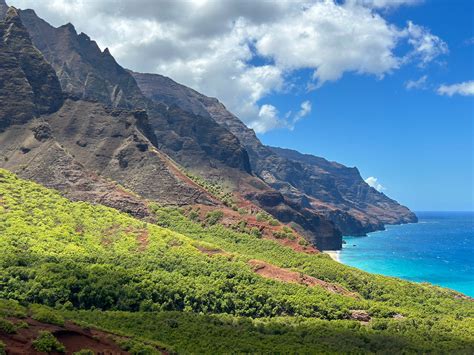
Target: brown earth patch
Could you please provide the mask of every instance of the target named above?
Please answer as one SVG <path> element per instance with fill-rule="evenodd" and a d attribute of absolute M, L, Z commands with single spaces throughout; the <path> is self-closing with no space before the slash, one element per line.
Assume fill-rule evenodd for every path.
<path fill-rule="evenodd" d="M 58 326 L 37 321 L 30 318 L 21 319 L 28 324 L 27 328 L 18 329 L 16 333 L 12 334 L 8 334 L 0 333 L 0 339 L 6 346 L 6 353 L 9 355 L 34 355 L 45 354 L 35 350 L 32 344 L 34 340 L 38 337 L 40 331 L 47 331 L 53 334 L 66 348 L 66 354 L 71 354 L 82 349 L 88 349 L 93 351 L 97 354 L 110 355 L 117 355 L 128 354 L 128 352 L 122 350 L 113 340 L 113 335 L 105 332 L 93 329 L 85 329 L 70 322 L 66 322 L 64 326 Z M 14 322 L 18 322 L 20 320 L 13 318 L 8 319 Z"/>
<path fill-rule="evenodd" d="M 168 155 L 164 154 L 157 149 L 153 148 L 152 151 L 160 157 L 165 164 L 168 169 L 173 173 L 176 178 L 178 178 L 187 184 L 194 187 L 197 190 L 203 195 L 204 195 L 208 198 L 210 202 L 214 203 L 216 205 L 222 205 L 222 202 L 208 191 L 195 182 L 185 174 L 178 167 L 177 163 L 172 160 Z"/>
<path fill-rule="evenodd" d="M 460 299 L 467 300 L 473 302 L 474 300 L 474 298 L 471 297 L 454 291 L 454 296 L 452 296 L 456 299 Z"/>
<path fill-rule="evenodd" d="M 139 244 L 139 251 L 143 251 L 147 248 L 148 244 L 148 241 L 149 233 L 147 229 L 141 229 L 137 234 L 137 235 L 136 239 Z"/>
<path fill-rule="evenodd" d="M 245 221 L 248 229 L 255 228 L 260 230 L 263 238 L 268 239 L 290 248 L 298 252 L 309 254 L 316 254 L 321 252 L 310 243 L 300 244 L 300 241 L 305 239 L 293 229 L 294 239 L 284 238 L 275 238 L 274 233 L 282 230 L 285 225 L 281 223 L 277 226 L 271 226 L 268 221 L 257 221 L 256 214 L 264 211 L 248 201 L 246 204 L 239 204 L 239 208 L 243 208 L 249 212 L 246 214 L 242 215 L 233 209 L 221 206 L 220 208 L 198 204 L 192 206 L 192 210 L 199 209 L 199 220 L 204 221 L 208 213 L 217 209 L 225 213 L 222 219 L 219 223 L 227 227 L 232 229 L 232 227 L 242 221 Z"/>
<path fill-rule="evenodd" d="M 349 317 L 350 319 L 358 321 L 362 323 L 366 323 L 370 322 L 371 318 L 367 311 L 363 310 L 352 310 L 349 312 L 351 312 Z"/>
<path fill-rule="evenodd" d="M 352 297 L 356 297 L 355 294 L 338 285 L 327 282 L 308 275 L 279 267 L 260 260 L 250 260 L 249 263 L 253 268 L 256 273 L 263 277 L 284 282 L 296 283 L 312 287 L 321 287 L 330 292 Z"/>
<path fill-rule="evenodd" d="M 136 228 L 130 226 L 126 228 L 125 227 L 124 232 L 135 235 L 136 240 L 138 244 L 138 249 L 139 251 L 143 251 L 147 248 L 148 244 L 149 232 L 147 228 Z"/>
<path fill-rule="evenodd" d="M 220 249 L 214 248 L 209 248 L 202 245 L 194 245 L 199 251 L 210 256 L 217 255 L 231 255 L 227 253 Z"/>

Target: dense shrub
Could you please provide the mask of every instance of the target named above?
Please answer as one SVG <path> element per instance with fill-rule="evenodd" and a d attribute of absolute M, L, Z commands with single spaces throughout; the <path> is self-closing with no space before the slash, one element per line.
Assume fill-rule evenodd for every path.
<path fill-rule="evenodd" d="M 208 213 L 206 216 L 206 221 L 207 225 L 213 226 L 214 225 L 221 221 L 224 215 L 223 211 L 217 210 L 213 210 L 215 211 L 208 212 Z"/>
<path fill-rule="evenodd" d="M 64 319 L 58 313 L 54 312 L 46 307 L 39 305 L 31 305 L 30 309 L 32 313 L 32 318 L 38 321 L 51 324 L 58 325 L 64 325 Z"/>
<path fill-rule="evenodd" d="M 46 352 L 49 353 L 54 351 L 58 352 L 63 353 L 65 352 L 65 348 L 54 336 L 54 335 L 49 332 L 45 331 L 41 331 L 38 336 L 33 342 L 32 344 L 35 350 L 42 352 Z"/>
<path fill-rule="evenodd" d="M 93 350 L 87 349 L 81 349 L 80 351 L 74 352 L 74 354 L 72 355 L 95 355 L 95 352 Z"/>
<path fill-rule="evenodd" d="M 10 321 L 6 319 L 2 318 L 0 318 L 0 333 L 10 334 L 16 332 L 16 328 L 14 324 Z"/>
<path fill-rule="evenodd" d="M 132 355 L 158 355 L 162 353 L 158 351 L 153 346 L 145 344 L 141 342 L 129 339 L 119 342 L 119 343 L 122 349 L 126 351 Z"/>

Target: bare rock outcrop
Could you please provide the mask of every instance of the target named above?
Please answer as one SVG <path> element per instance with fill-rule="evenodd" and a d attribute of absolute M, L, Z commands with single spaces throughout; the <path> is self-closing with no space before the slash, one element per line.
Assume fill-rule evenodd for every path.
<path fill-rule="evenodd" d="M 11 6 L 5 13 L 4 21 L 0 21 L 0 103 L 0 132 L 12 124 L 22 124 L 39 115 L 56 111 L 61 105 L 63 100 L 62 93 L 56 74 L 44 59 L 42 55 L 33 45 L 26 29 L 23 25 L 16 9 Z"/>

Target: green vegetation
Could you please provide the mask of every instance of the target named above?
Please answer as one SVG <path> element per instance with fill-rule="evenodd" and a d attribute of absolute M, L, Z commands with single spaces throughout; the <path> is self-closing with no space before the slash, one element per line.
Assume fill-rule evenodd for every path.
<path fill-rule="evenodd" d="M 217 210 L 213 210 L 215 211 L 208 212 L 208 213 L 206 216 L 206 224 L 210 226 L 216 225 L 217 223 L 221 221 L 224 216 L 224 215 L 223 211 Z"/>
<path fill-rule="evenodd" d="M 238 212 L 238 209 L 234 200 L 232 192 L 228 191 L 225 191 L 225 189 L 221 184 L 207 180 L 200 176 L 191 173 L 185 170 L 185 175 L 198 185 L 207 191 L 217 199 L 221 201 L 226 206 L 232 208 Z"/>
<path fill-rule="evenodd" d="M 40 322 L 52 324 L 61 326 L 64 325 L 64 318 L 58 314 L 52 311 L 46 307 L 39 305 L 34 304 L 30 306 L 30 310 L 32 318 Z"/>
<path fill-rule="evenodd" d="M 296 238 L 294 234 L 292 229 L 287 226 L 283 226 L 281 231 L 275 231 L 273 234 L 274 237 L 278 239 L 286 239 L 295 240 Z M 302 242 L 304 243 L 300 245 L 307 245 L 309 244 Z"/>
<path fill-rule="evenodd" d="M 248 213 L 248 211 L 246 209 L 242 208 L 238 208 L 238 212 L 240 215 L 244 215 Z"/>
<path fill-rule="evenodd" d="M 156 348 L 150 345 L 145 344 L 141 342 L 129 339 L 125 340 L 123 340 L 119 342 L 120 345 L 122 349 L 128 352 L 133 355 L 158 355 L 161 353 L 160 352 L 156 350 Z"/>
<path fill-rule="evenodd" d="M 0 342 L 0 355 L 5 355 L 6 353 L 6 347 L 5 342 L 4 344 L 1 340 Z"/>
<path fill-rule="evenodd" d="M 0 318 L 0 333 L 10 334 L 16 332 L 16 328 L 14 324 L 10 321 L 6 319 Z"/>
<path fill-rule="evenodd" d="M 464 332 L 465 344 L 458 338 L 463 332 L 446 333 L 445 325 L 431 324 L 425 320 L 419 320 L 413 326 L 414 320 L 387 320 L 382 330 L 378 323 L 364 325 L 354 321 L 326 321 L 318 319 L 291 317 L 266 318 L 255 319 L 225 315 L 205 315 L 183 312 L 170 312 L 148 313 L 75 311 L 68 313 L 68 316 L 107 330 L 127 333 L 137 337 L 142 337 L 163 345 L 172 350 L 182 353 L 229 353 L 229 348 L 236 352 L 271 353 L 309 353 L 325 352 L 334 353 L 347 353 L 376 352 L 388 354 L 405 353 L 431 353 L 442 352 L 449 353 L 449 349 L 461 349 L 467 354 L 473 345 L 468 340 L 468 332 Z"/>
<path fill-rule="evenodd" d="M 464 299 L 454 291 L 366 273 L 335 262 L 325 255 L 299 253 L 274 241 L 260 238 L 257 232 L 243 224 L 228 229 L 218 223 L 223 217 L 218 211 L 210 212 L 203 223 L 187 217 L 178 209 L 152 206 L 157 224 L 145 223 L 110 208 L 67 200 L 55 192 L 17 178 L 7 171 L 0 170 L 0 300 L 0 317 L 24 317 L 28 314 L 41 321 L 56 324 L 71 320 L 132 337 L 131 342 L 122 345 L 132 353 L 145 353 L 155 350 L 148 345 L 158 345 L 180 352 L 272 352 L 307 352 L 364 351 L 389 353 L 400 352 L 472 352 L 474 348 L 474 309 L 472 300 Z M 348 290 L 345 294 L 336 294 L 323 288 L 266 279 L 256 274 L 248 262 L 255 259 L 317 278 Z M 366 325 L 351 319 L 351 310 L 365 310 L 373 319 Z M 290 228 L 284 226 L 281 232 L 289 236 L 294 234 Z M 45 342 L 52 339 L 44 334 Z"/>
<path fill-rule="evenodd" d="M 41 331 L 38 336 L 36 340 L 34 340 L 32 344 L 35 350 L 42 352 L 46 352 L 49 353 L 54 351 L 58 352 L 63 353 L 65 352 L 65 348 L 54 336 L 54 335 L 49 332 L 45 331 Z"/>
<path fill-rule="evenodd" d="M 0 303 L 0 317 L 7 317 L 26 318 L 27 314 L 26 308 L 20 305 L 18 301 L 12 300 L 2 300 Z"/>
<path fill-rule="evenodd" d="M 272 226 L 277 226 L 281 224 L 269 214 L 265 212 L 260 212 L 256 214 L 256 220 L 260 222 L 266 221 L 267 222 Z"/>
<path fill-rule="evenodd" d="M 74 353 L 73 355 L 95 355 L 95 352 L 89 349 L 81 349 L 81 350 Z"/>

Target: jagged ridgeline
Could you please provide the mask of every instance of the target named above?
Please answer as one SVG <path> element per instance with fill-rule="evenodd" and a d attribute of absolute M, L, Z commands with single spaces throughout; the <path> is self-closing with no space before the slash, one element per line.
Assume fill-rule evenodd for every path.
<path fill-rule="evenodd" d="M 32 41 L 18 41 L 16 52 L 23 45 L 42 54 L 36 61 L 34 73 L 44 81 L 49 78 L 55 82 L 54 90 L 28 77 L 20 83 L 41 93 L 40 97 L 56 98 L 54 105 L 47 106 L 29 102 L 21 105 L 7 94 L 2 98 L 10 108 L 31 106 L 31 113 L 17 112 L 21 119 L 15 119 L 15 128 L 11 128 L 11 113 L 6 114 L 2 120 L 3 130 L 10 131 L 20 129 L 17 124 L 29 124 L 22 134 L 5 133 L 0 153 L 9 164 L 0 163 L 5 167 L 48 186 L 63 190 L 71 197 L 101 202 L 109 205 L 145 215 L 144 209 L 133 196 L 127 195 L 128 203 L 120 204 L 121 194 L 110 187 L 110 180 L 116 181 L 140 197 L 174 205 L 197 204 L 222 206 L 206 192 L 174 169 L 189 171 L 209 181 L 223 185 L 235 197 L 233 207 L 241 208 L 253 205 L 252 209 L 263 209 L 321 249 L 340 249 L 343 234 L 358 235 L 383 228 L 384 224 L 413 222 L 417 219 L 409 210 L 367 185 L 356 170 L 315 157 L 300 156 L 262 145 L 253 132 L 215 99 L 209 98 L 159 75 L 133 73 L 121 67 L 106 48 L 103 52 L 85 33 L 78 34 L 72 24 L 55 28 L 40 18 L 31 10 L 19 10 L 6 19 L 6 27 L 14 25 L 25 39 L 27 31 Z M 34 130 L 32 117 L 36 117 L 51 134 L 50 140 L 38 148 L 38 143 L 25 133 Z M 126 117 L 127 113 L 140 120 L 120 132 L 123 126 L 114 117 Z M 52 172 L 51 161 L 59 161 L 64 166 Z M 44 75 L 45 68 L 56 73 L 56 78 Z M 46 151 L 54 153 L 44 162 Z M 8 11 L 3 3 L 0 16 Z M 57 93 L 57 82 L 61 85 L 62 94 Z M 61 113 L 55 112 L 65 99 Z M 145 150 L 135 152 L 133 145 Z M 63 176 L 64 169 L 74 171 Z M 115 143 L 105 145 L 102 140 Z M 112 195 L 105 194 L 110 188 Z M 115 129 L 101 129 L 110 126 Z"/>
<path fill-rule="evenodd" d="M 323 254 L 305 254 L 267 239 L 215 225 L 193 222 L 181 209 L 149 205 L 154 222 L 148 223 L 108 207 L 81 202 L 71 202 L 56 192 L 19 178 L 5 170 L 0 170 L 0 263 L 1 267 L 0 300 L 0 342 L 29 354 L 32 349 L 28 338 L 52 338 L 39 332 L 48 331 L 71 351 L 71 343 L 64 340 L 65 333 L 98 351 L 113 346 L 104 342 L 104 332 L 124 349 L 147 349 L 147 353 L 176 351 L 185 353 L 257 352 L 381 352 L 386 353 L 421 352 L 468 353 L 473 351 L 474 311 L 471 299 L 449 290 L 366 273 L 335 262 Z M 14 340 L 22 337 L 28 339 L 21 345 Z M 66 320 L 80 324 L 73 328 Z"/>

